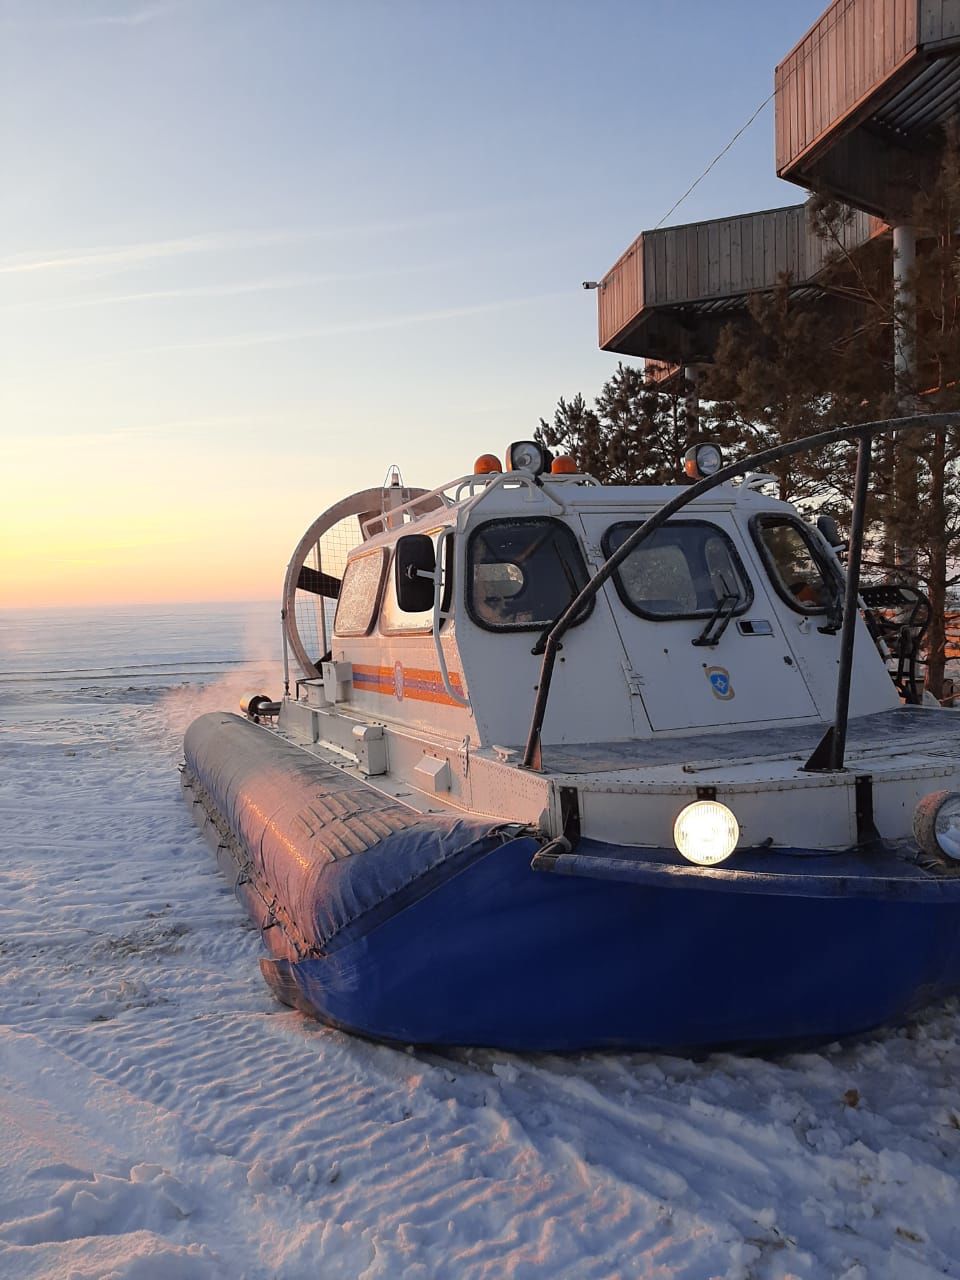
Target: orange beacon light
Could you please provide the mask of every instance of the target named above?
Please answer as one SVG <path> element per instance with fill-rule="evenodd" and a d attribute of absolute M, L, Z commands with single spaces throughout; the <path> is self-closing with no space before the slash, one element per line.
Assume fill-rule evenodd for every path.
<path fill-rule="evenodd" d="M 551 465 L 551 474 L 575 474 L 579 471 L 574 458 L 568 455 L 559 455 L 554 458 Z"/>
<path fill-rule="evenodd" d="M 479 475 L 499 473 L 503 470 L 499 459 L 495 454 L 487 453 L 479 456 L 475 461 L 473 474 Z"/>

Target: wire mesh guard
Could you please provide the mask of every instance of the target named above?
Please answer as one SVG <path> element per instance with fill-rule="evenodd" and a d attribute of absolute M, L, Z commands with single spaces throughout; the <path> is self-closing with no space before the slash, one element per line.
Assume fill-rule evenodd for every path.
<path fill-rule="evenodd" d="M 329 652 L 340 587 L 349 553 L 365 540 L 364 524 L 384 514 L 389 503 L 404 502 L 423 495 L 424 491 L 392 485 L 364 490 L 345 498 L 320 515 L 301 538 L 287 568 L 283 594 L 284 637 L 306 679 L 320 675 L 320 663 Z"/>
<path fill-rule="evenodd" d="M 340 585 L 349 551 L 363 538 L 357 517 L 349 516 L 339 520 L 314 543 L 298 573 L 294 598 L 293 621 L 304 649 L 316 669 L 329 648 Z"/>

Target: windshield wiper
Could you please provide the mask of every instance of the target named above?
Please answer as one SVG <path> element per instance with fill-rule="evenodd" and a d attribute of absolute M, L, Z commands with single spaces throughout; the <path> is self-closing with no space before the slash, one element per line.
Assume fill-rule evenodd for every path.
<path fill-rule="evenodd" d="M 557 617 L 547 623 L 531 650 L 535 657 L 543 654 L 548 635 L 569 604 L 579 593 L 582 588 L 575 575 L 573 568 L 567 561 L 558 545 L 554 544 L 559 562 L 570 591 L 570 600 L 561 609 Z"/>
<path fill-rule="evenodd" d="M 835 580 L 831 580 L 827 585 L 829 601 L 826 607 L 827 615 L 825 623 L 817 628 L 818 632 L 825 634 L 835 634 L 841 630 L 843 621 L 843 602 L 839 586 Z"/>
<path fill-rule="evenodd" d="M 699 636 L 692 640 L 693 646 L 705 646 L 712 647 L 718 644 L 729 624 L 739 603 L 740 597 L 738 592 L 732 592 L 721 574 L 720 580 L 724 593 L 713 613 L 708 620 Z"/>

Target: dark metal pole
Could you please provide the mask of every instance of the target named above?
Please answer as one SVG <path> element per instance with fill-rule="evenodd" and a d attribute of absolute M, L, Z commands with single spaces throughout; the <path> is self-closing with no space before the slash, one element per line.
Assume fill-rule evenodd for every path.
<path fill-rule="evenodd" d="M 849 549 L 847 561 L 843 620 L 840 641 L 840 653 L 836 702 L 830 757 L 830 768 L 838 771 L 843 769 L 849 710 L 850 692 L 858 606 L 860 577 L 868 484 L 871 467 L 871 438 L 865 433 L 859 437 Z"/>

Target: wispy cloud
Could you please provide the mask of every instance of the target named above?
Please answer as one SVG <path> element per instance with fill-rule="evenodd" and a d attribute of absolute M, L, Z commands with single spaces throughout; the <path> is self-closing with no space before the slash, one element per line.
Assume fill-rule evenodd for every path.
<path fill-rule="evenodd" d="M 245 233 L 217 233 L 113 246 L 98 246 L 81 249 L 55 250 L 41 255 L 24 253 L 0 259 L 0 275 L 26 274 L 86 267 L 105 268 L 121 268 L 138 266 L 149 262 L 192 254 L 221 252 L 226 250 L 281 243 L 302 238 L 304 234 L 287 231 Z"/>
<path fill-rule="evenodd" d="M 449 269 L 460 264 L 457 259 L 427 263 L 406 264 L 375 270 L 313 274 L 308 273 L 238 282 L 110 294 L 93 294 L 86 296 L 25 299 L 0 305 L 0 313 L 11 311 L 52 311 L 157 301 L 188 301 L 197 299 L 220 298 L 311 288 L 337 283 L 379 280 L 389 277 L 420 275 Z"/>
<path fill-rule="evenodd" d="M 124 424 L 92 431 L 56 432 L 48 433 L 38 429 L 5 437 L 0 443 L 0 458 L 18 456 L 25 450 L 34 456 L 40 447 L 55 445 L 61 448 L 78 447 L 89 448 L 135 438 L 139 439 L 195 432 L 236 431 L 246 429 L 261 428 L 269 424 L 265 417 L 222 415 L 176 419 L 142 424 Z"/>
<path fill-rule="evenodd" d="M 204 350 L 251 347 L 289 343 L 402 328 L 441 321 L 450 321 L 497 313 L 572 297 L 575 291 L 571 288 L 518 298 L 503 299 L 487 303 L 402 314 L 383 318 L 341 322 L 314 328 L 254 334 L 227 336 L 209 341 L 169 344 L 138 349 L 140 354 L 187 350 Z"/>
<path fill-rule="evenodd" d="M 25 300 L 2 305 L 0 311 L 40 310 L 51 311 L 157 301 L 170 301 L 239 296 L 312 287 L 343 280 L 360 278 L 360 273 L 328 273 L 321 275 L 300 275 L 213 285 L 141 291 L 117 294 L 96 294 L 84 297 Z"/>
<path fill-rule="evenodd" d="M 27 251 L 0 258 L 0 275 L 22 275 L 85 268 L 120 270 L 187 255 L 207 254 L 316 241 L 350 239 L 401 234 L 406 232 L 472 223 L 507 213 L 514 214 L 520 206 L 513 202 L 455 210 L 439 210 L 368 222 L 358 221 L 339 225 L 209 232 L 194 235 L 138 242 L 41 251 Z"/>
<path fill-rule="evenodd" d="M 143 26 L 164 19 L 185 8 L 187 0 L 157 0 L 156 3 L 142 5 L 138 8 L 124 8 L 111 11 L 89 12 L 73 12 L 49 15 L 39 14 L 31 8 L 24 17 L 7 17 L 0 20 L 0 27 L 28 30 L 39 28 L 50 30 L 60 30 L 105 27 L 132 28 Z"/>
<path fill-rule="evenodd" d="M 105 14 L 95 14 L 79 16 L 63 20 L 64 25 L 79 26 L 121 26 L 132 27 L 141 26 L 162 19 L 183 8 L 183 0 L 170 0 L 170 3 L 158 3 L 145 6 L 138 10 Z"/>

